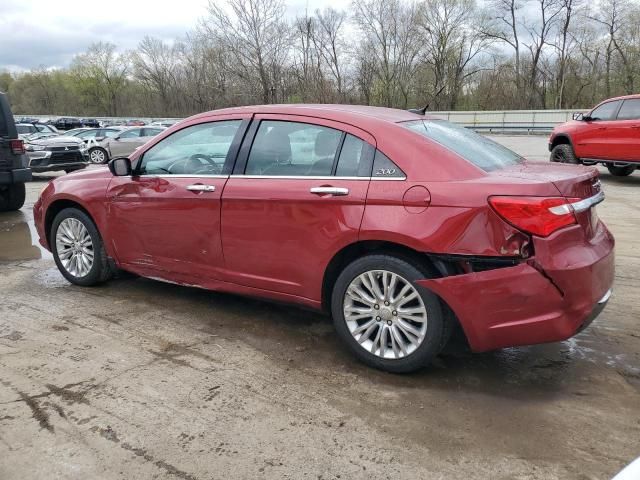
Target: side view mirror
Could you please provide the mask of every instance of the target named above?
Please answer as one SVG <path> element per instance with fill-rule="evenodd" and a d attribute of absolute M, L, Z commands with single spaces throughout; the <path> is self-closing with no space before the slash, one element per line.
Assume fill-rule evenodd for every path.
<path fill-rule="evenodd" d="M 574 121 L 575 120 L 580 121 L 584 119 L 584 114 L 581 112 L 576 112 L 578 113 L 573 113 L 572 117 Z"/>
<path fill-rule="evenodd" d="M 108 168 L 114 176 L 127 176 L 131 175 L 132 170 L 131 163 L 130 159 L 126 157 L 117 157 L 108 162 Z"/>

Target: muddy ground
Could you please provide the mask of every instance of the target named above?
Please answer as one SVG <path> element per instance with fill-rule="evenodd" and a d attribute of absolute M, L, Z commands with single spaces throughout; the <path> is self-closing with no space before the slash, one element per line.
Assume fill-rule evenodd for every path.
<path fill-rule="evenodd" d="M 439 358 L 432 367 L 413 375 L 389 375 L 360 366 L 340 345 L 327 318 L 298 309 L 135 278 L 123 278 L 93 289 L 71 286 L 59 274 L 50 255 L 38 248 L 30 210 L 48 176 L 40 176 L 28 186 L 28 204 L 19 212 L 0 216 L 0 479 L 166 479 L 339 479 L 607 479 L 640 453 L 640 172 L 628 178 L 613 178 L 603 169 L 602 181 L 608 198 L 598 212 L 617 237 L 617 270 L 615 292 L 604 313 L 585 332 L 566 342 L 471 355 L 458 346 Z M 499 140 L 535 158 L 546 159 L 546 137 L 503 137 Z"/>

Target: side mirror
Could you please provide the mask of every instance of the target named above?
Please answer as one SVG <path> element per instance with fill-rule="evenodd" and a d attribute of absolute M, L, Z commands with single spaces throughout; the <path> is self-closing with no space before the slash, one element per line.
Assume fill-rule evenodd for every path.
<path fill-rule="evenodd" d="M 581 112 L 577 112 L 579 113 L 573 113 L 572 117 L 574 121 L 575 120 L 580 121 L 584 119 L 584 114 Z"/>
<path fill-rule="evenodd" d="M 125 157 L 119 157 L 113 159 L 108 163 L 108 167 L 111 172 L 115 176 L 127 176 L 131 175 L 132 171 L 131 162 L 129 158 Z"/>

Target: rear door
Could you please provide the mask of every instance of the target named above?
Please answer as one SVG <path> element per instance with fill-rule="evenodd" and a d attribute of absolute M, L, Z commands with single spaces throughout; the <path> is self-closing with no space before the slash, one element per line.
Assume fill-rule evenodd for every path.
<path fill-rule="evenodd" d="M 619 133 L 616 129 L 616 116 L 621 104 L 621 100 L 615 100 L 601 104 L 592 111 L 589 116 L 592 118 L 579 128 L 574 136 L 574 146 L 576 155 L 581 158 L 598 159 L 615 159 L 620 154 Z"/>
<path fill-rule="evenodd" d="M 320 299 L 322 272 L 334 254 L 344 246 L 357 240 L 370 179 L 375 140 L 371 135 L 352 126 L 323 119 L 289 115 L 256 115 L 244 142 L 232 176 L 227 183 L 222 197 L 222 240 L 225 262 L 225 279 L 238 284 L 318 300 Z"/>
<path fill-rule="evenodd" d="M 614 137 L 618 140 L 618 146 L 615 159 L 624 160 L 630 160 L 640 162 L 640 98 L 634 98 L 632 99 L 625 99 L 622 104 L 618 113 L 612 133 Z"/>

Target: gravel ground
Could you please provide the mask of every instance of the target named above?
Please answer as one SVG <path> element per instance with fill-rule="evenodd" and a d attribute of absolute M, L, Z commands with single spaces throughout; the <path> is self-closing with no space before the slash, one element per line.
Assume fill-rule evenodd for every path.
<path fill-rule="evenodd" d="M 472 355 L 457 347 L 440 356 L 432 367 L 416 374 L 399 376 L 374 371 L 356 363 L 339 343 L 327 318 L 294 308 L 131 277 L 89 289 L 72 286 L 59 274 L 49 253 L 38 248 L 30 210 L 48 176 L 40 176 L 28 186 L 28 204 L 19 212 L 0 216 L 0 479 L 110 479 L 114 478 L 197 479 L 336 479 L 420 478 L 431 479 L 607 479 L 640 453 L 640 253 L 640 217 L 637 203 L 640 173 L 620 179 L 601 172 L 607 199 L 597 210 L 617 238 L 617 270 L 615 292 L 605 311 L 585 332 L 566 342 Z M 530 157 L 546 160 L 546 137 L 496 137 L 500 141 Z"/>

